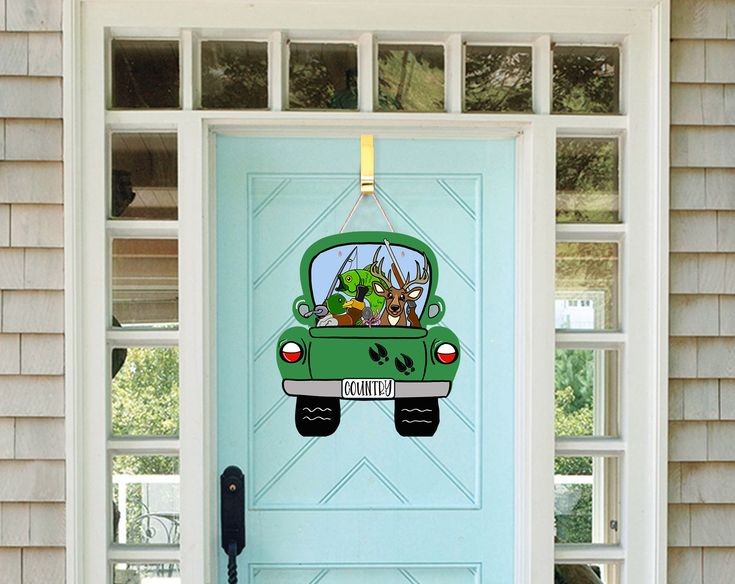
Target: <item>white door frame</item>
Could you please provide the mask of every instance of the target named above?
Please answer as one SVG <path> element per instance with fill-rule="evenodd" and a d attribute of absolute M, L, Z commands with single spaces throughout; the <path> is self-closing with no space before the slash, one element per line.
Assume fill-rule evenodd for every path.
<path fill-rule="evenodd" d="M 668 250 L 668 3 L 646 0 L 565 2 L 540 8 L 529 1 L 507 6 L 491 1 L 480 7 L 471 2 L 435 0 L 425 19 L 414 19 L 415 3 L 326 2 L 320 5 L 272 0 L 255 0 L 233 14 L 231 4 L 208 1 L 199 3 L 64 0 L 64 88 L 67 496 L 67 582 L 98 583 L 108 577 L 108 536 L 104 519 L 109 513 L 107 489 L 101 487 L 109 449 L 129 447 L 122 441 L 108 441 L 103 413 L 108 409 L 98 383 L 106 378 L 107 344 L 112 337 L 105 329 L 107 274 L 105 204 L 106 129 L 179 131 L 179 222 L 143 222 L 119 227 L 142 236 L 187 234 L 180 238 L 180 312 L 192 317 L 181 322 L 180 332 L 182 436 L 162 446 L 182 452 L 182 538 L 180 550 L 145 551 L 150 560 L 180 559 L 186 583 L 213 581 L 217 526 L 209 501 L 213 467 L 212 396 L 202 389 L 211 381 L 211 291 L 201 283 L 212 281 L 211 229 L 208 136 L 212 128 L 237 127 L 263 131 L 266 126 L 395 126 L 407 123 L 449 133 L 461 129 L 462 135 L 507 130 L 522 132 L 518 156 L 534 172 L 519 172 L 517 218 L 517 254 L 530 260 L 517 268 L 520 339 L 516 376 L 518 387 L 533 388 L 518 394 L 516 427 L 518 480 L 516 582 L 545 584 L 551 581 L 550 565 L 557 561 L 623 558 L 639 579 L 664 584 L 666 571 L 666 506 Z M 553 521 L 553 377 L 553 331 L 554 240 L 568 232 L 567 226 L 554 227 L 554 154 L 556 131 L 625 133 L 638 139 L 627 141 L 625 203 L 632 221 L 623 228 L 610 227 L 610 237 L 625 239 L 627 248 L 648 251 L 642 259 L 629 252 L 621 259 L 646 286 L 639 308 L 626 306 L 623 325 L 635 322 L 645 332 L 607 334 L 609 342 L 651 359 L 648 366 L 628 363 L 633 373 L 644 372 L 637 386 L 652 389 L 624 428 L 628 435 L 612 441 L 589 440 L 556 447 L 558 452 L 571 453 L 575 448 L 620 453 L 630 444 L 643 448 L 626 452 L 627 469 L 649 480 L 624 493 L 624 500 L 638 513 L 622 545 L 589 550 L 569 548 L 555 554 L 551 532 Z M 399 114 L 370 113 L 372 99 L 362 90 L 361 113 L 344 114 L 280 112 L 283 72 L 278 64 L 284 36 L 271 29 L 343 30 L 350 21 L 364 30 L 379 30 L 430 40 L 423 30 L 446 30 L 447 59 L 461 59 L 461 32 L 470 40 L 485 38 L 510 41 L 534 39 L 534 86 L 550 86 L 549 33 L 562 42 L 592 35 L 613 40 L 622 37 L 638 58 L 623 64 L 627 116 L 551 116 L 549 99 L 534 91 L 534 115 L 461 114 L 461 81 L 447 77 L 448 114 L 411 114 L 409 123 Z M 194 92 L 185 92 L 182 111 L 105 111 L 105 46 L 110 33 L 166 35 L 182 40 L 183 86 L 191 88 L 194 35 L 184 27 L 196 24 L 201 33 L 226 29 L 260 30 L 271 40 L 272 112 L 211 112 L 192 109 Z M 369 58 L 372 44 L 367 33 L 359 37 L 362 61 Z M 172 335 L 139 335 L 147 343 L 171 342 Z M 562 335 L 567 343 L 592 341 L 589 335 Z M 114 558 L 135 558 L 136 550 L 117 550 Z M 161 449 L 162 443 L 137 443 L 137 449 Z M 485 23 L 492 23 L 493 34 L 485 32 Z M 645 87 L 631 83 L 644 79 Z"/>

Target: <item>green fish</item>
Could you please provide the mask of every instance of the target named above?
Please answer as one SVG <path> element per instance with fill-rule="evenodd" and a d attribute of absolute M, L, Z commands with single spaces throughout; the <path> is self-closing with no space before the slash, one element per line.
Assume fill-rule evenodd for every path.
<path fill-rule="evenodd" d="M 336 289 L 339 292 L 344 292 L 352 296 L 356 296 L 356 289 L 358 285 L 364 285 L 369 290 L 365 298 L 369 304 L 374 314 L 380 314 L 385 302 L 385 298 L 377 294 L 373 289 L 372 282 L 380 280 L 371 274 L 369 270 L 370 264 L 364 269 L 349 270 L 339 276 L 339 284 Z"/>

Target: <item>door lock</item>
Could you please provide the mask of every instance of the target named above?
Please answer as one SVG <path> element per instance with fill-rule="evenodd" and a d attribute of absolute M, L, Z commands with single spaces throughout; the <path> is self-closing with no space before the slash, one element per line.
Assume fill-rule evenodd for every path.
<path fill-rule="evenodd" d="M 245 508 L 245 476 L 237 466 L 230 466 L 225 469 L 220 478 L 221 488 L 220 498 L 221 514 L 221 545 L 228 557 L 228 584 L 237 584 L 237 564 L 236 559 L 246 545 Z"/>

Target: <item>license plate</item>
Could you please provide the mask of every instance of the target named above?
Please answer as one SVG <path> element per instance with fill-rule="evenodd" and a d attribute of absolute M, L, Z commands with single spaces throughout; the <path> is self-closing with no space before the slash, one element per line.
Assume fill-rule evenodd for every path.
<path fill-rule="evenodd" d="M 395 396 L 395 382 L 391 379 L 342 379 L 342 399 L 393 399 Z"/>

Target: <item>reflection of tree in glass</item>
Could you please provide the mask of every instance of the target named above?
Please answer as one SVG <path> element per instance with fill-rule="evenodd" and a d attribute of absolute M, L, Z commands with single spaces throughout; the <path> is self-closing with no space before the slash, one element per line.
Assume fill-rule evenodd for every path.
<path fill-rule="evenodd" d="M 357 109 L 357 54 L 355 45 L 341 44 L 292 43 L 290 47 L 289 72 L 289 108 L 294 109 Z"/>
<path fill-rule="evenodd" d="M 555 512 L 555 521 L 557 541 L 561 543 L 590 543 L 592 536 L 592 484 L 574 484 L 566 487 L 570 494 L 577 498 L 572 509 L 567 510 L 563 513 Z M 579 475 L 592 476 L 592 457 L 556 457 L 555 462 L 555 475 Z"/>
<path fill-rule="evenodd" d="M 420 111 L 431 112 L 444 110 L 444 63 L 443 46 L 416 46 L 382 45 L 379 49 L 379 84 L 378 109 L 385 111 Z"/>
<path fill-rule="evenodd" d="M 531 49 L 526 47 L 498 47 L 468 46 L 466 50 L 465 97 L 465 107 L 467 111 L 523 112 L 532 111 L 532 64 Z"/>
<path fill-rule="evenodd" d="M 558 138 L 557 143 L 556 168 L 557 222 L 574 222 L 611 223 L 619 221 L 619 203 L 618 138 Z"/>
<path fill-rule="evenodd" d="M 179 381 L 178 370 L 179 366 L 178 349 L 169 347 L 151 347 L 149 348 L 129 348 L 125 362 L 113 381 L 111 394 L 112 408 L 112 431 L 114 435 L 177 435 L 179 427 Z"/>
<path fill-rule="evenodd" d="M 617 113 L 619 108 L 618 86 L 619 66 L 619 49 L 615 47 L 583 47 L 555 46 L 554 51 L 553 82 L 554 86 L 552 111 L 563 113 Z"/>
<path fill-rule="evenodd" d="M 594 381 L 594 352 L 590 350 L 561 350 L 556 352 L 555 367 L 555 423 L 557 436 L 584 436 L 593 434 L 593 403 Z"/>
<path fill-rule="evenodd" d="M 209 41 L 202 43 L 202 107 L 214 109 L 258 109 L 267 108 L 268 104 L 267 86 L 268 82 L 267 59 L 267 43 Z"/>

